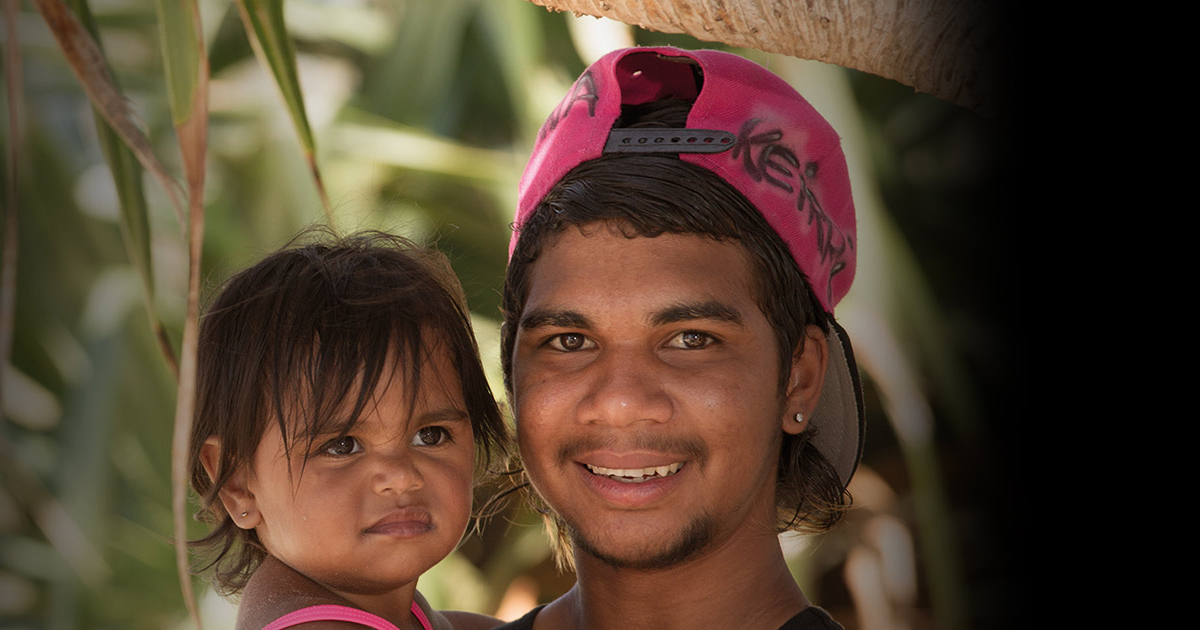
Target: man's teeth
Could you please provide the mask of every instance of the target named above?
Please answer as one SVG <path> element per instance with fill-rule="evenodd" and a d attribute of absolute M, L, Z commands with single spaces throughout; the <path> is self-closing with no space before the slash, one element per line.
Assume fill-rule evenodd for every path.
<path fill-rule="evenodd" d="M 640 483 L 656 477 L 666 477 L 674 474 L 679 471 L 683 464 L 681 462 L 662 466 L 631 469 L 615 469 L 587 464 L 587 468 L 594 474 L 606 476 L 619 481 L 630 483 Z"/>

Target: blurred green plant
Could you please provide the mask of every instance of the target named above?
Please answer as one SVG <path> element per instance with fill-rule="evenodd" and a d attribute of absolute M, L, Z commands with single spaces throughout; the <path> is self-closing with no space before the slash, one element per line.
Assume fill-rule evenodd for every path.
<path fill-rule="evenodd" d="M 15 282 L 3 285 L 16 296 L 11 359 L 0 366 L 4 421 L 0 426 L 0 625 L 45 628 L 183 626 L 186 595 L 194 579 L 178 579 L 172 537 L 198 537 L 199 524 L 186 522 L 179 467 L 172 477 L 172 414 L 177 437 L 190 417 L 189 356 L 202 291 L 282 244 L 306 224 L 325 221 L 342 230 L 382 228 L 435 244 L 449 255 L 468 295 L 494 391 L 500 396 L 496 321 L 517 179 L 540 122 L 584 67 L 595 20 L 549 13 L 526 2 L 485 0 L 291 0 L 242 0 L 166 1 L 70 0 L 69 7 L 102 56 L 83 73 L 110 75 L 114 94 L 98 100 L 125 116 L 121 135 L 90 104 L 44 17 L 55 2 L 36 0 L 37 13 L 6 4 L 6 120 L 20 122 L 7 131 L 5 255 L 17 252 Z M 740 51 L 774 66 L 807 93 L 838 92 L 836 128 L 849 135 L 863 243 L 877 242 L 879 260 L 861 265 L 855 295 L 883 295 L 879 300 L 857 299 L 841 317 L 885 335 L 878 344 L 856 338 L 856 348 L 880 367 L 867 366 L 875 427 L 902 419 L 929 432 L 871 429 L 867 467 L 903 451 L 913 488 L 889 480 L 900 499 L 889 507 L 913 527 L 928 558 L 955 554 L 936 457 L 933 404 L 967 436 L 976 405 L 959 356 L 949 346 L 928 281 L 873 182 L 904 178 L 893 140 L 880 132 L 897 111 L 935 111 L 944 119 L 962 120 L 935 100 L 905 92 L 891 109 L 860 118 L 853 96 L 878 85 L 829 67 L 822 78 L 791 69 L 791 60 Z M 569 586 L 571 577 L 554 575 L 536 515 L 515 504 L 421 580 L 434 606 L 493 612 L 518 584 L 535 584 L 523 597 L 546 601 Z M 862 529 L 852 525 L 797 557 L 797 573 L 816 599 L 849 553 Z M 943 627 L 961 626 L 960 593 L 930 588 L 938 601 L 911 604 L 945 611 Z M 636 43 L 714 46 L 682 36 L 616 29 Z M 230 610 L 206 592 L 201 601 L 206 627 L 227 627 Z M 954 563 L 934 563 L 917 577 L 941 583 L 962 580 Z M 172 216 L 176 185 L 172 172 L 186 181 L 188 215 Z M 157 186 L 145 186 L 144 165 L 153 157 L 162 164 Z M 927 124 L 925 138 L 941 139 L 939 127 Z M 18 105 L 22 73 L 27 107 Z M 896 356 L 903 368 L 881 367 Z"/>

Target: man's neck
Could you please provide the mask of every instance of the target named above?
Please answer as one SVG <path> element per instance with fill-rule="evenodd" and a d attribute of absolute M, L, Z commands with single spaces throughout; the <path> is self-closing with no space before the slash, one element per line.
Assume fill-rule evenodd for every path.
<path fill-rule="evenodd" d="M 560 628 L 579 630 L 667 630 L 712 627 L 774 630 L 808 606 L 809 602 L 790 574 L 775 536 L 758 536 L 736 540 L 702 552 L 696 557 L 670 568 L 651 571 L 616 569 L 587 554 L 577 553 L 577 582 L 571 591 L 548 606 L 538 616 L 535 629 Z"/>

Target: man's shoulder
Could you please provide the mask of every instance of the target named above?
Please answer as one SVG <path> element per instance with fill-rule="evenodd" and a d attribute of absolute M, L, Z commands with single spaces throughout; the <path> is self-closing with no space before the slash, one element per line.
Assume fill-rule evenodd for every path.
<path fill-rule="evenodd" d="M 534 620 L 537 615 L 544 606 L 542 605 L 534 608 L 520 618 L 510 622 L 498 626 L 493 630 L 532 630 Z"/>
<path fill-rule="evenodd" d="M 788 621 L 778 630 L 844 630 L 842 625 L 836 622 L 825 610 L 815 606 L 810 606 Z M 517 620 L 499 626 L 494 630 L 532 630 L 534 619 L 543 606 L 539 606 Z"/>
<path fill-rule="evenodd" d="M 781 630 L 844 630 L 842 625 L 838 623 L 822 608 L 810 605 L 778 629 Z"/>

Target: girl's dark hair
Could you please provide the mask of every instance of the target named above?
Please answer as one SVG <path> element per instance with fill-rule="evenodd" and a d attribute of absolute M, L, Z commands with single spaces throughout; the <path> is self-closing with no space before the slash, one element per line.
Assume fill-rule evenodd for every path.
<path fill-rule="evenodd" d="M 806 325 L 815 324 L 828 334 L 828 314 L 821 308 L 809 284 L 784 243 L 754 206 L 738 191 L 709 170 L 680 160 L 675 154 L 615 154 L 585 162 L 568 172 L 549 192 L 522 226 L 508 267 L 502 302 L 503 318 L 501 349 L 506 388 L 512 393 L 512 363 L 515 338 L 528 293 L 529 272 L 542 250 L 567 228 L 604 224 L 629 238 L 676 234 L 688 234 L 741 243 L 748 255 L 755 282 L 753 289 L 759 306 L 775 331 L 780 368 L 779 391 L 784 392 L 794 353 L 803 348 Z M 851 502 L 835 469 L 813 444 L 813 428 L 798 435 L 784 434 L 780 456 L 776 494 L 780 530 L 824 531 L 836 524 Z M 616 127 L 684 127 L 691 102 L 671 100 L 625 109 Z"/>
<path fill-rule="evenodd" d="M 197 518 L 214 526 L 208 535 L 192 544 L 207 550 L 208 561 L 200 570 L 212 570 L 217 588 L 225 594 L 239 593 L 267 553 L 253 531 L 237 528 L 219 499 L 219 491 L 239 467 L 249 465 L 269 422 L 277 424 L 289 459 L 297 448 L 306 461 L 317 435 L 350 433 L 361 417 L 381 379 L 393 379 L 392 364 L 403 373 L 411 406 L 421 386 L 423 360 L 435 351 L 448 351 L 459 378 L 475 438 L 477 475 L 492 469 L 492 461 L 507 457 L 509 435 L 482 368 L 462 288 L 444 256 L 400 237 L 372 231 L 339 238 L 326 229 L 308 229 L 284 248 L 228 279 L 201 321 L 199 334 L 196 415 L 190 438 L 189 462 L 192 486 L 202 502 Z M 220 458 L 211 480 L 200 460 L 201 446 L 212 436 L 220 440 Z"/>

